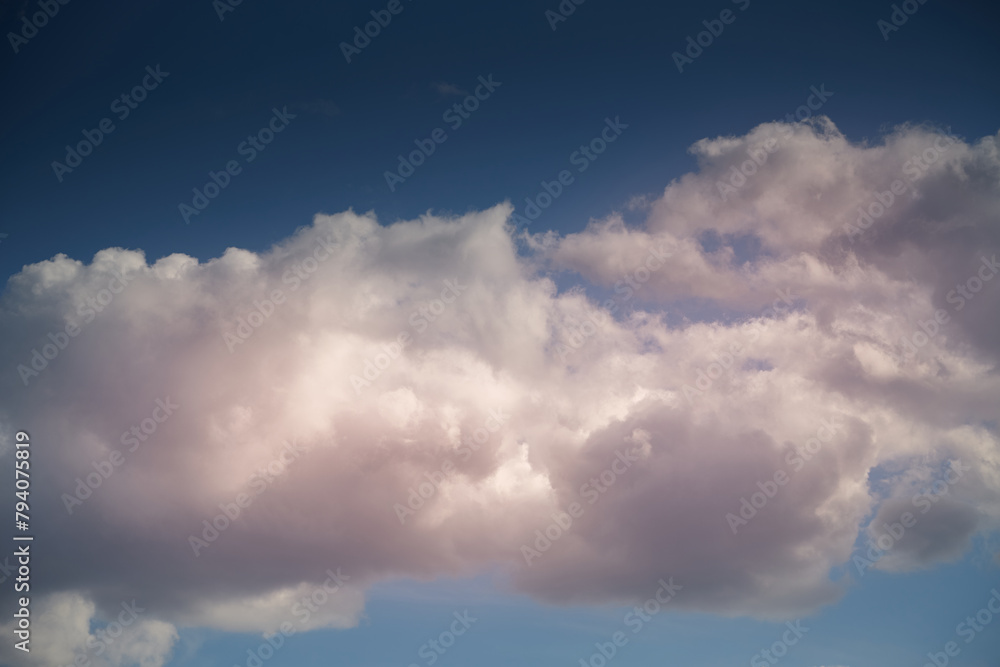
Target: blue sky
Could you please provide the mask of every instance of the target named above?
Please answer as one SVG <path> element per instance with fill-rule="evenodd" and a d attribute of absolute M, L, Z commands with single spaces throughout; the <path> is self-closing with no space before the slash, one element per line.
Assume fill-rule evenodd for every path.
<path fill-rule="evenodd" d="M 650 664 L 743 665 L 782 637 L 786 624 L 695 614 L 660 612 L 636 632 L 622 621 L 633 607 L 567 608 L 540 606 L 523 597 L 497 595 L 495 582 L 485 579 L 432 583 L 389 583 L 371 591 L 366 619 L 359 628 L 345 632 L 329 630 L 294 637 L 276 652 L 268 664 L 319 665 L 334 659 L 336 664 L 393 665 L 428 664 L 418 653 L 420 648 L 449 628 L 454 613 L 469 610 L 477 621 L 436 664 L 485 664 L 577 665 L 596 651 L 594 643 L 608 643 L 615 631 L 624 631 L 629 641 L 614 658 L 613 664 L 633 666 Z M 865 576 L 838 605 L 800 621 L 808 632 L 779 662 L 786 665 L 920 665 L 927 661 L 926 652 L 940 652 L 948 641 L 958 641 L 962 651 L 954 664 L 992 666 L 1000 644 L 992 624 L 968 644 L 954 633 L 956 625 L 985 607 L 997 582 L 996 574 L 969 559 L 935 572 L 912 575 L 887 575 L 877 572 Z M 247 664 L 247 650 L 258 650 L 263 641 L 259 635 L 233 635 L 194 630 L 182 633 L 175 665 Z"/>
<path fill-rule="evenodd" d="M 674 3 L 588 0 L 552 28 L 545 14 L 560 7 L 556 0 L 478 4 L 400 0 L 401 11 L 348 63 L 340 46 L 387 3 L 269 3 L 247 0 L 221 15 L 210 0 L 127 4 L 69 2 L 15 52 L 8 39 L 0 65 L 6 95 L 0 118 L 0 234 L 0 271 L 6 279 L 61 252 L 86 264 L 102 248 L 142 249 L 149 263 L 178 252 L 208 263 L 232 246 L 263 254 L 321 214 L 373 211 L 382 225 L 429 215 L 444 218 L 479 212 L 508 200 L 517 214 L 565 169 L 574 179 L 528 229 L 568 236 L 615 212 L 638 229 L 650 210 L 636 199 L 657 200 L 669 184 L 700 168 L 689 148 L 701 139 L 745 136 L 762 123 L 785 120 L 822 88 L 830 95 L 814 113 L 827 116 L 851 146 L 877 147 L 902 124 L 925 126 L 971 143 L 997 134 L 1000 7 L 928 0 L 886 39 L 877 22 L 892 19 L 892 3 L 766 3 L 756 0 Z M 791 618 L 765 620 L 678 608 L 657 614 L 635 638 L 622 622 L 631 604 L 552 604 L 548 593 L 533 597 L 492 564 L 455 577 L 450 563 L 432 575 L 372 578 L 358 627 L 295 634 L 265 665 L 282 666 L 429 664 L 418 649 L 449 627 L 454 613 L 468 610 L 479 620 L 437 661 L 438 665 L 578 665 L 620 629 L 630 638 L 609 663 L 619 666 L 658 664 L 703 667 L 755 664 L 754 655 L 779 640 Z M 983 528 L 960 554 L 909 572 L 856 572 L 848 561 L 829 575 L 843 587 L 843 597 L 800 619 L 810 632 L 779 661 L 790 667 L 902 667 L 921 664 L 956 636 L 956 625 L 985 606 L 1000 582 L 995 534 Z M 179 634 L 168 667 L 246 665 L 247 650 L 261 646 L 261 633 L 189 626 L 173 619 Z M 669 322 L 696 321 L 759 309 L 756 301 L 692 293 L 688 302 L 671 294 L 659 301 Z M 961 667 L 998 667 L 1000 624 L 998 617 L 950 660 Z M 384 175 L 439 127 L 448 135 L 423 164 L 391 191 Z M 71 173 L 55 174 L 52 163 L 108 117 L 116 126 Z M 240 170 L 202 212 L 186 221 L 179 208 L 233 159 Z M 590 294 L 611 295 L 613 283 L 571 261 L 551 270 L 561 289 L 579 283 Z M 672 56 L 727 9 L 734 18 L 680 73 Z M 491 77 L 497 87 L 454 129 L 443 115 L 480 86 L 480 77 Z M 164 77 L 123 119 L 112 104 L 158 66 Z M 618 119 L 625 129 L 581 172 L 578 152 Z M 240 146 L 276 116 L 286 124 L 250 162 Z M 36 2 L 16 1 L 0 6 L 2 32 L 20 31 L 22 14 L 37 12 Z M 43 592 L 74 588 L 56 559 L 38 570 Z M 13 370 L 4 402 L 35 406 L 44 419 L 45 393 L 23 397 Z M 11 369 L 34 343 L 11 332 Z M 301 582 L 321 580 L 319 570 L 296 572 Z M 17 421 L 14 406 L 0 415 L 5 428 Z M 734 246 L 737 258 L 756 259 L 755 251 Z M 690 538 L 680 530 L 661 539 L 680 542 Z M 51 501 L 61 514 L 60 489 L 51 489 Z"/>
<path fill-rule="evenodd" d="M 231 244 L 262 250 L 321 212 L 374 210 L 385 222 L 433 211 L 463 213 L 508 199 L 519 206 L 568 165 L 569 155 L 599 132 L 606 116 L 619 116 L 630 128 L 540 219 L 546 228 L 574 230 L 641 194 L 654 194 L 695 165 L 686 148 L 702 137 L 744 133 L 757 124 L 781 118 L 806 102 L 813 84 L 835 93 L 822 108 L 852 140 L 876 139 L 885 129 L 902 122 L 933 122 L 969 138 L 993 133 L 997 85 L 992 75 L 998 48 L 991 36 L 995 10 L 978 3 L 927 3 L 886 42 L 876 24 L 893 12 L 889 4 L 842 3 L 822 5 L 754 3 L 744 12 L 731 2 L 658 5 L 587 2 L 553 31 L 545 17 L 549 2 L 490 5 L 403 3 L 404 11 L 349 65 L 337 47 L 380 6 L 316 3 L 278 7 L 246 1 L 220 21 L 210 1 L 79 7 L 70 4 L 2 66 L 11 100 L 4 107 L 5 241 L 4 272 L 69 249 L 82 258 L 111 245 L 143 248 L 153 257 L 177 251 L 214 257 Z M 467 90 L 490 72 L 504 85 L 397 192 L 390 193 L 382 173 L 396 165 L 396 156 L 441 125 L 443 112 L 457 101 L 435 91 L 431 84 L 445 82 Z M 184 225 L 177 206 L 234 156 L 239 143 L 266 124 L 274 107 L 310 108 L 191 225 Z M 141 81 L 146 66 L 160 64 L 170 75 L 76 171 L 57 182 L 50 163 L 65 154 L 64 146 L 107 116 L 113 100 Z M 729 6 L 738 16 L 697 60 L 679 74 L 670 56 Z M 3 20 L 15 26 L 13 5 Z"/>

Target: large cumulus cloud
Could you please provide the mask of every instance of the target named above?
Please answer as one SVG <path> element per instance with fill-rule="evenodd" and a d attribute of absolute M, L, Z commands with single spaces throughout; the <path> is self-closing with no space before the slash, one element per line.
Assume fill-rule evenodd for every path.
<path fill-rule="evenodd" d="M 851 143 L 824 119 L 812 124 L 764 124 L 743 136 L 703 140 L 691 148 L 700 165 L 650 202 L 645 224 L 633 228 L 613 214 L 571 235 L 513 233 L 509 204 L 455 218 L 433 216 L 381 226 L 372 214 L 323 215 L 265 253 L 233 249 L 208 262 L 177 254 L 152 261 L 136 250 L 107 249 L 87 263 L 61 255 L 25 268 L 9 280 L 2 302 L 2 459 L 9 462 L 14 431 L 31 431 L 38 535 L 38 586 L 76 616 L 111 614 L 124 600 L 139 599 L 157 623 L 272 631 L 298 598 L 339 567 L 351 579 L 307 627 L 348 627 L 360 617 L 365 586 L 384 577 L 462 574 L 501 564 L 515 586 L 549 602 L 582 603 L 645 599 L 661 576 L 684 584 L 677 606 L 718 613 L 775 616 L 805 613 L 837 598 L 845 585 L 830 574 L 847 563 L 883 503 L 894 504 L 952 460 L 970 468 L 883 569 L 923 567 L 959 556 L 973 534 L 996 530 L 1000 509 L 1000 452 L 997 432 L 1000 278 L 984 279 L 1000 245 L 1000 163 L 995 136 L 970 143 L 930 127 L 900 127 L 876 144 Z M 526 559 L 523 549 L 575 501 L 583 511 L 539 557 Z M 123 460 L 82 505 L 65 500 L 115 449 Z M 252 500 L 215 540 L 196 546 L 208 521 L 241 497 Z M 777 491 L 743 525 L 726 518 L 762 487 Z M 36 374 L 25 372 L 52 334 L 67 344 Z M 735 174 L 765 144 L 768 158 L 741 181 Z M 554 275 L 580 276 L 580 288 L 558 290 Z M 421 484 L 432 480 L 439 487 L 415 510 Z M 906 186 L 888 203 L 894 180 Z M 610 486 L 600 475 L 618 469 Z"/>

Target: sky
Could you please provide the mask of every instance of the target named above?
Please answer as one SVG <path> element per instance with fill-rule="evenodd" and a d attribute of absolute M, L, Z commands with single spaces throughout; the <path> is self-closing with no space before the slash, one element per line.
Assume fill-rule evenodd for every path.
<path fill-rule="evenodd" d="M 16 591 L 15 523 L 3 526 L 0 666 L 55 667 L 586 665 L 873 667 L 999 667 L 1000 643 L 1000 290 L 1000 163 L 998 7 L 972 2 L 835 3 L 546 1 L 495 3 L 266 3 L 255 0 L 101 3 L 1 1 L 0 214 L 0 496 L 15 507 L 15 464 L 30 450 L 30 591 Z M 30 653 L 17 648 L 19 608 L 30 609 Z"/>

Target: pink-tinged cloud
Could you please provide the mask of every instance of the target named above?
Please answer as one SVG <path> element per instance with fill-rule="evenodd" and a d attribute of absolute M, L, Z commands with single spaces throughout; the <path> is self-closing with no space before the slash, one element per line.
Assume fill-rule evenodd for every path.
<path fill-rule="evenodd" d="M 263 254 L 233 248 L 207 263 L 179 254 L 149 262 L 140 251 L 105 249 L 88 264 L 63 256 L 23 268 L 3 294 L 2 457 L 9 461 L 16 429 L 31 430 L 38 539 L 50 544 L 38 557 L 39 580 L 59 604 L 75 605 L 79 616 L 110 614 L 125 600 L 141 599 L 152 622 L 268 632 L 289 616 L 295 601 L 339 567 L 350 579 L 306 627 L 348 627 L 363 613 L 365 586 L 384 578 L 467 574 L 500 566 L 515 587 L 548 602 L 579 603 L 639 600 L 661 576 L 683 583 L 678 609 L 789 618 L 835 600 L 845 588 L 830 572 L 850 564 L 855 544 L 958 461 L 969 468 L 878 568 L 903 571 L 959 557 L 973 534 L 996 530 L 1000 509 L 998 322 L 1000 299 L 1000 162 L 996 136 L 969 143 L 925 127 L 901 127 L 876 145 L 850 143 L 825 119 L 811 125 L 762 124 L 745 136 L 700 141 L 692 148 L 700 168 L 669 185 L 638 228 L 611 214 L 575 234 L 512 235 L 509 204 L 456 218 L 431 216 L 382 227 L 371 214 L 324 215 Z M 66 498 L 117 449 L 123 461 L 79 504 Z M 52 334 L 66 345 L 37 374 L 23 373 Z M 246 504 L 211 541 L 205 525 L 240 500 Z M 552 272 L 583 276 L 580 288 L 558 290 Z M 572 525 L 538 539 L 577 502 Z M 883 211 L 857 226 L 876 201 Z"/>

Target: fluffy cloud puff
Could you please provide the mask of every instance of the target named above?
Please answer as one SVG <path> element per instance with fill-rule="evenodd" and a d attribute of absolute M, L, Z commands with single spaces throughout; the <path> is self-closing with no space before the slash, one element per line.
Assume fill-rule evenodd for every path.
<path fill-rule="evenodd" d="M 164 623 L 269 632 L 285 619 L 309 627 L 349 627 L 360 617 L 365 586 L 384 577 L 458 575 L 502 564 L 514 586 L 548 602 L 591 603 L 647 599 L 662 576 L 684 585 L 674 603 L 690 610 L 775 617 L 806 613 L 840 596 L 845 582 L 830 577 L 878 527 L 957 460 L 969 470 L 917 524 L 884 569 L 905 570 L 957 558 L 974 534 L 995 531 L 1000 513 L 1000 451 L 997 432 L 1000 280 L 992 272 L 1000 240 L 1000 160 L 995 136 L 971 144 L 928 127 L 900 127 L 876 145 L 850 143 L 824 118 L 813 124 L 764 124 L 744 136 L 703 140 L 691 148 L 700 166 L 648 202 L 646 223 L 634 228 L 614 214 L 574 234 L 514 234 L 508 204 L 457 218 L 431 216 L 382 227 L 372 214 L 317 215 L 312 224 L 260 255 L 235 248 L 207 262 L 176 254 L 151 262 L 138 250 L 104 249 L 89 264 L 61 255 L 25 268 L 8 282 L 0 311 L 4 339 L 0 455 L 8 462 L 16 429 L 31 431 L 38 535 L 37 580 L 56 604 L 92 605 L 99 616 L 134 598 Z M 338 567 L 350 579 L 304 621 L 294 610 Z M 120 463 L 81 503 L 69 500 L 117 449 Z M 559 290 L 552 275 L 581 276 L 578 288 Z"/>
<path fill-rule="evenodd" d="M 94 603 L 77 593 L 57 593 L 46 596 L 32 604 L 33 621 L 31 629 L 35 636 L 30 653 L 21 652 L 9 642 L 0 647 L 0 663 L 15 665 L 37 664 L 47 666 L 82 664 L 92 667 L 118 667 L 124 665 L 137 665 L 141 667 L 162 667 L 166 662 L 177 639 L 177 631 L 170 623 L 142 617 L 146 609 L 128 602 L 118 608 L 109 620 L 97 613 Z M 15 622 L 0 626 L 6 636 L 13 637 Z M 98 626 L 93 632 L 90 628 L 92 624 Z"/>

